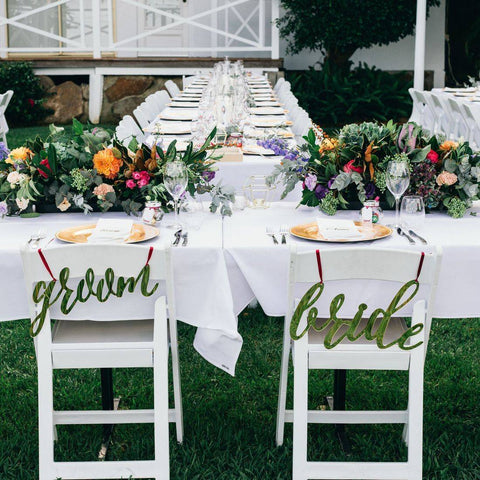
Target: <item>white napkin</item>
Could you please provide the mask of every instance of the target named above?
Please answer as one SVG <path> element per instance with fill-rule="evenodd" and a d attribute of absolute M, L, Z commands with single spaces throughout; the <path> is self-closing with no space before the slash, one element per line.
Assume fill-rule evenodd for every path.
<path fill-rule="evenodd" d="M 87 239 L 87 243 L 122 243 L 129 238 L 133 225 L 133 220 L 123 219 L 99 219 L 93 232 Z"/>
<path fill-rule="evenodd" d="M 362 239 L 364 235 L 362 235 L 353 221 L 347 220 L 331 219 L 317 218 L 316 220 L 320 234 L 327 240 L 335 240 L 350 239 L 348 240 Z"/>

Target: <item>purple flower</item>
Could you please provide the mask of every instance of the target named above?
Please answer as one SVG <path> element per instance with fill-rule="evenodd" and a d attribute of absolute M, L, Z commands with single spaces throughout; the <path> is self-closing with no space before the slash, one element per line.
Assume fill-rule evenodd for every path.
<path fill-rule="evenodd" d="M 205 171 L 201 173 L 203 178 L 206 182 L 209 182 L 215 178 L 216 172 L 214 171 Z"/>
<path fill-rule="evenodd" d="M 313 191 L 314 190 L 316 185 L 317 185 L 317 176 L 309 173 L 305 178 L 304 183 L 305 188 L 306 188 L 311 191 Z"/>
<path fill-rule="evenodd" d="M 371 199 L 375 198 L 376 195 L 374 183 L 370 182 L 365 185 L 365 189 L 366 197 L 367 199 Z"/>
<path fill-rule="evenodd" d="M 3 161 L 8 158 L 8 156 L 10 152 L 9 150 L 3 142 L 0 142 L 0 161 Z"/>
<path fill-rule="evenodd" d="M 319 184 L 315 187 L 314 192 L 314 193 L 318 200 L 322 200 L 327 194 L 328 192 L 328 188 L 320 184 Z"/>
<path fill-rule="evenodd" d="M 0 218 L 3 218 L 8 212 L 8 208 L 7 203 L 3 201 L 4 202 L 0 202 Z"/>
<path fill-rule="evenodd" d="M 328 188 L 331 189 L 332 189 L 332 186 L 334 182 L 337 177 L 337 175 L 335 175 L 331 177 L 327 184 Z"/>

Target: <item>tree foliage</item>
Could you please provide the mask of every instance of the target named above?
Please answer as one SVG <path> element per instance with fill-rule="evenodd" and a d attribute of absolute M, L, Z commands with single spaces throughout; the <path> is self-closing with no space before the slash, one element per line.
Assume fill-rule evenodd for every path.
<path fill-rule="evenodd" d="M 416 13 L 416 0 L 281 0 L 281 4 L 285 10 L 285 14 L 276 21 L 280 29 L 281 36 L 288 39 L 288 53 L 298 53 L 304 49 L 322 51 L 334 64 L 347 66 L 349 59 L 358 48 L 368 48 L 374 45 L 385 45 L 399 40 L 414 32 Z M 440 0 L 427 0 L 428 7 L 440 5 Z"/>

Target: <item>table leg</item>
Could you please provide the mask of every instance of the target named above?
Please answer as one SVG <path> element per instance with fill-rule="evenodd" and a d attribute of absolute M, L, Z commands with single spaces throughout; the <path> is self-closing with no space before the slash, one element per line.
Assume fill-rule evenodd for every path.
<path fill-rule="evenodd" d="M 346 370 L 334 370 L 334 393 L 333 397 L 327 397 L 327 403 L 331 410 L 345 410 L 346 406 Z M 345 431 L 345 424 L 336 424 L 335 427 L 336 433 L 344 452 L 348 454 L 351 453 L 351 446 Z"/>
<path fill-rule="evenodd" d="M 102 404 L 103 410 L 114 410 L 118 408 L 119 399 L 114 399 L 113 384 L 113 369 L 109 368 L 100 368 L 101 380 Z M 101 448 L 97 457 L 101 460 L 104 460 L 106 456 L 113 431 L 114 424 L 105 424 L 103 427 L 103 436 Z"/>

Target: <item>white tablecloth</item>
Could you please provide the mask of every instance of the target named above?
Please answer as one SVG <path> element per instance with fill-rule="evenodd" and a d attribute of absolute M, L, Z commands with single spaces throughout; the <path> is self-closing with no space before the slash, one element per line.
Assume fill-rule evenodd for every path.
<path fill-rule="evenodd" d="M 243 341 L 237 331 L 237 315 L 256 296 L 267 315 L 284 316 L 286 309 L 286 292 L 289 252 L 288 246 L 275 246 L 265 234 L 265 225 L 278 226 L 283 223 L 290 226 L 315 220 L 319 214 L 316 210 L 303 207 L 295 210 L 295 203 L 280 202 L 268 209 L 236 211 L 231 218 L 225 218 L 224 239 L 224 251 L 222 247 L 221 218 L 217 215 L 209 215 L 199 230 L 190 230 L 188 248 L 178 247 L 172 250 L 178 319 L 198 327 L 195 347 L 208 361 L 232 374 Z M 478 293 L 478 273 L 480 269 L 480 218 L 469 216 L 455 221 L 442 212 L 427 215 L 423 234 L 429 242 L 428 246 L 418 245 L 410 246 L 405 238 L 394 236 L 381 240 L 354 245 L 364 248 L 375 247 L 427 250 L 435 245 L 443 246 L 443 259 L 436 303 L 433 312 L 435 317 L 445 318 L 480 317 L 480 299 Z M 94 221 L 100 214 L 87 218 L 80 214 L 47 214 L 35 219 L 7 218 L 0 222 L 0 321 L 28 318 L 28 312 L 19 249 L 20 245 L 41 228 L 47 230 L 47 238 L 61 228 Z M 133 295 L 127 304 L 118 309 L 112 308 L 112 318 L 137 318 L 145 318 L 151 310 L 151 299 Z M 342 312 L 352 313 L 362 300 L 370 306 L 381 306 L 392 297 L 378 298 L 378 285 L 372 284 L 346 299 Z M 290 237 L 287 241 L 301 250 L 343 248 L 337 244 L 314 243 Z M 144 245 L 160 245 L 171 242 L 172 230 L 162 228 L 160 237 Z M 93 318 L 94 305 L 83 305 L 86 310 L 75 310 L 71 313 L 79 318 Z M 326 299 L 344 289 L 344 284 L 336 285 L 332 283 L 325 292 Z M 338 212 L 339 218 L 355 218 L 358 212 Z M 387 212 L 384 222 L 393 221 L 393 212 Z M 120 213 L 106 213 L 107 219 L 125 215 Z"/>

